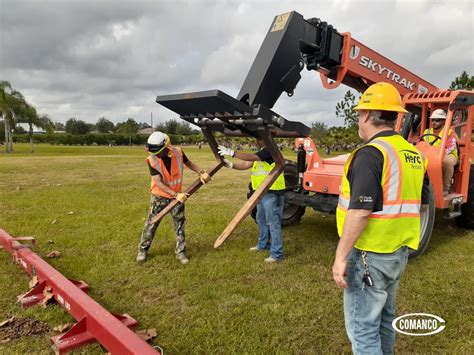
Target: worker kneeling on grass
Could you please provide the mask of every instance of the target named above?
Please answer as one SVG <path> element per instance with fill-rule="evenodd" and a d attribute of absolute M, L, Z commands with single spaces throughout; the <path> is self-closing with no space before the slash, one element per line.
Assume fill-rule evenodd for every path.
<path fill-rule="evenodd" d="M 429 182 L 426 177 L 426 168 L 423 158 L 416 148 L 393 130 L 398 112 L 407 112 L 401 105 L 401 98 L 395 87 L 387 83 L 378 83 L 369 87 L 364 93 L 355 109 L 359 114 L 359 136 L 367 143 L 350 154 L 345 166 L 337 212 L 337 227 L 340 238 L 332 270 L 335 282 L 344 289 L 344 309 L 346 329 L 354 354 L 392 354 L 395 341 L 395 331 L 392 327 L 392 322 L 395 318 L 396 299 L 400 278 L 404 271 L 408 260 L 408 248 L 418 249 L 420 234 L 420 205 L 428 203 Z"/>
<path fill-rule="evenodd" d="M 270 256 L 263 261 L 273 263 L 283 259 L 283 250 L 281 224 L 283 213 L 285 198 L 285 184 L 284 175 L 280 174 L 267 193 L 263 195 L 257 206 L 256 220 L 259 228 L 259 236 L 257 245 L 250 248 L 250 251 L 261 251 L 270 250 Z M 232 149 L 221 146 L 217 147 L 221 156 L 228 156 L 240 159 L 241 161 L 233 163 L 224 158 L 225 166 L 231 169 L 244 170 L 252 168 L 251 173 L 251 179 L 252 189 L 255 190 L 260 186 L 275 166 L 275 164 L 269 152 L 265 147 L 263 140 L 259 139 L 258 144 L 262 149 L 256 153 L 250 153 L 236 152 Z"/>
<path fill-rule="evenodd" d="M 185 243 L 185 202 L 188 196 L 187 194 L 182 192 L 183 170 L 183 165 L 199 174 L 200 179 L 203 184 L 207 183 L 212 178 L 205 171 L 200 169 L 197 165 L 190 161 L 179 147 L 173 147 L 168 136 L 161 132 L 154 132 L 149 137 L 146 145 L 149 155 L 146 161 L 148 165 L 151 176 L 151 200 L 150 211 L 143 230 L 138 248 L 137 262 L 144 262 L 147 258 L 147 254 L 155 235 L 159 222 L 152 224 L 151 220 L 161 211 L 174 199 L 180 202 L 170 211 L 173 222 L 173 226 L 176 237 L 176 247 L 175 251 L 177 259 L 183 264 L 187 264 L 189 261 L 185 253 L 186 244 Z"/>

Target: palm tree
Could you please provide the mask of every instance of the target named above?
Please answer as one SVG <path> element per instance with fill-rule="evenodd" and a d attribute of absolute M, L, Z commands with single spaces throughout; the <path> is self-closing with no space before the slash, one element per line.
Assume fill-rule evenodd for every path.
<path fill-rule="evenodd" d="M 15 114 L 15 110 L 19 104 L 18 99 L 18 94 L 21 95 L 19 92 L 13 90 L 11 84 L 7 81 L 0 81 L 0 115 L 4 118 L 5 134 L 5 145 L 7 153 L 12 151 L 12 130 L 14 126 Z"/>
<path fill-rule="evenodd" d="M 41 128 L 49 132 L 51 132 L 53 128 L 53 123 L 47 115 L 38 115 L 35 108 L 29 104 L 25 114 L 26 122 L 29 126 L 29 132 L 28 132 L 30 144 L 30 153 L 34 153 L 33 140 L 33 126 Z"/>
<path fill-rule="evenodd" d="M 9 151 L 12 152 L 13 150 L 13 136 L 12 132 L 17 122 L 23 122 L 22 118 L 27 116 L 27 113 L 29 109 L 29 106 L 24 97 L 19 91 L 13 90 L 9 95 L 8 101 L 9 103 L 9 109 L 11 114 L 9 116 L 9 125 L 10 129 L 9 136 Z"/>

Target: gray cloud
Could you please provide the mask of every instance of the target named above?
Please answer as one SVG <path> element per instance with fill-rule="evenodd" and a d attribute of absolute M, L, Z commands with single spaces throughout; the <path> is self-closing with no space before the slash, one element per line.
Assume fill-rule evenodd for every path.
<path fill-rule="evenodd" d="M 219 89 L 236 96 L 275 14 L 295 10 L 307 17 L 319 17 L 332 24 L 341 32 L 349 31 L 359 41 L 436 85 L 446 87 L 463 70 L 474 73 L 473 1 L 344 1 L 169 1 L 44 1 L 0 0 L 0 79 L 9 81 L 42 113 L 48 113 L 55 121 L 64 121 L 73 116 L 93 123 L 102 115 L 116 122 L 132 117 L 139 121 L 148 121 L 152 111 L 155 122 L 177 116 L 154 102 L 156 95 L 215 89 Z M 320 83 L 319 74 L 306 72 L 293 97 L 282 96 L 274 109 L 287 118 L 309 124 L 317 120 L 331 125 L 343 123 L 334 116 L 335 103 L 342 99 L 347 87 L 326 91 Z"/>

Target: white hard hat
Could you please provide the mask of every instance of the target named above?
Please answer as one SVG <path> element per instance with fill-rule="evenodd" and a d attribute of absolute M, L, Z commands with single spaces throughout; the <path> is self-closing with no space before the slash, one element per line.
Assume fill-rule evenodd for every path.
<path fill-rule="evenodd" d="M 446 119 L 446 117 L 447 115 L 445 110 L 441 109 L 437 109 L 433 111 L 430 117 L 430 119 Z"/>
<path fill-rule="evenodd" d="M 161 152 L 170 142 L 170 140 L 167 134 L 160 132 L 154 132 L 148 137 L 147 142 L 147 147 L 149 151 L 156 154 L 157 153 Z"/>

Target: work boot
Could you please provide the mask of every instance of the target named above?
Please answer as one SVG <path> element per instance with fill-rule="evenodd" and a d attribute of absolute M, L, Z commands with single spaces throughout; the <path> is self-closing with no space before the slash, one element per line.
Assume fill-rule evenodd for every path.
<path fill-rule="evenodd" d="M 283 259 L 276 259 L 272 257 L 269 257 L 263 260 L 267 263 L 274 263 L 279 262 Z"/>
<path fill-rule="evenodd" d="M 185 265 L 189 263 L 189 260 L 184 253 L 180 253 L 182 254 L 177 254 L 176 257 L 180 262 L 183 265 Z"/>
<path fill-rule="evenodd" d="M 136 259 L 136 263 L 137 262 L 141 263 L 146 261 L 147 257 L 147 251 L 145 250 L 140 250 L 137 255 Z"/>

